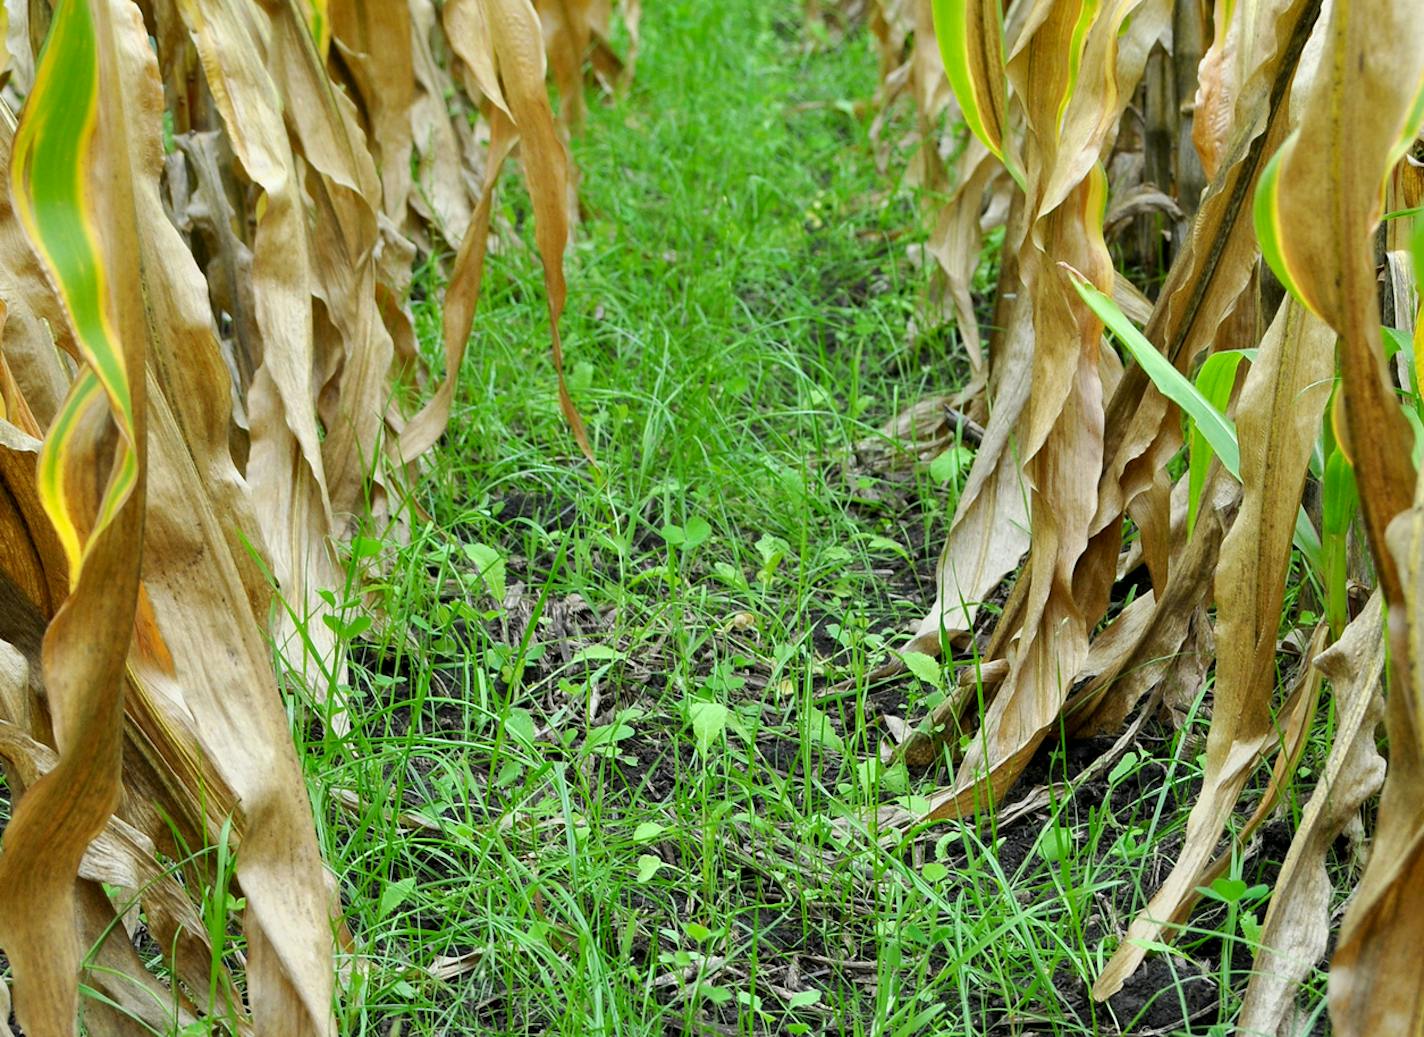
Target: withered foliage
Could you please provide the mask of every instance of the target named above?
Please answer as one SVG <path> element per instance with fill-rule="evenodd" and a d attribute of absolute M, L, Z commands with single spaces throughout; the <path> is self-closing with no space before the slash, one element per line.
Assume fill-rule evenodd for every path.
<path fill-rule="evenodd" d="M 0 483 L 0 751 L 14 808 L 0 855 L 0 945 L 13 968 L 15 1013 L 30 1037 L 75 1033 L 80 981 L 99 993 L 83 1004 L 89 1034 L 172 1033 L 206 1016 L 244 1033 L 331 1035 L 342 908 L 319 857 L 310 806 L 272 666 L 271 634 L 339 725 L 343 664 L 329 610 L 343 583 L 335 552 L 361 521 L 398 535 L 421 457 L 443 433 L 474 316 L 501 169 L 517 153 L 530 192 L 558 365 L 564 255 L 575 208 L 566 137 L 583 119 L 585 78 L 615 90 L 631 72 L 633 56 L 609 45 L 609 0 L 82 0 L 7 4 L 5 81 L 0 113 Z M 423 370 L 407 303 L 416 256 L 450 254 L 442 373 Z M 202 896 L 226 897 L 219 857 L 235 859 L 246 974 L 230 975 L 200 912 Z M 139 924 L 166 961 L 161 979 L 133 949 Z M 589 444 L 560 375 L 565 414 L 583 451 Z M 639 5 L 629 0 L 621 14 L 635 43 Z M 424 406 L 403 407 L 432 381 Z"/>
<path fill-rule="evenodd" d="M 1273 808 L 1296 766 L 1322 694 L 1334 697 L 1335 742 L 1292 845 L 1269 911 L 1241 1024 L 1254 1033 L 1295 1033 L 1295 988 L 1326 948 L 1330 894 L 1326 849 L 1383 783 L 1373 844 L 1331 963 L 1330 1004 L 1338 1034 L 1424 1033 L 1424 991 L 1415 974 L 1424 946 L 1424 601 L 1424 482 L 1416 477 L 1417 397 L 1410 349 L 1387 361 L 1385 325 L 1406 345 L 1417 329 L 1411 210 L 1420 204 L 1421 171 L 1410 153 L 1420 129 L 1424 23 L 1409 0 L 1103 0 L 878 0 L 868 19 L 881 53 L 880 106 L 914 105 L 911 138 L 879 141 L 886 155 L 908 155 L 910 177 L 928 188 L 934 280 L 921 323 L 954 320 L 973 376 L 951 404 L 985 428 L 938 567 L 938 599 L 907 648 L 968 659 L 995 676 L 980 716 L 973 693 L 951 695 L 903 746 L 905 760 L 921 767 L 948 758 L 957 773 L 934 801 L 931 817 L 972 816 L 1003 800 L 1045 738 L 1115 732 L 1161 686 L 1189 694 L 1215 674 L 1204 781 L 1173 869 L 1120 942 L 1093 989 L 1104 1000 L 1119 989 L 1155 943 L 1171 938 L 1233 851 Z M 1189 425 L 1155 380 L 1104 336 L 1108 302 L 1143 325 L 1146 343 L 1189 379 L 1213 353 L 1253 349 L 1237 385 L 1225 384 L 1239 458 L 1173 476 Z M 1350 569 L 1354 619 L 1302 631 L 1299 676 L 1279 688 L 1277 661 L 1288 575 L 1297 546 L 1344 586 L 1347 537 L 1358 536 L 1373 561 Z M 1004 230 L 992 320 L 982 328 L 970 287 L 987 233 Z M 1272 777 L 1250 817 L 1236 817 L 1247 780 L 1267 763 Z M 979 606 L 1007 579 L 1012 585 L 1000 615 L 984 637 Z M 1137 569 L 1146 592 L 1120 610 L 1113 587 Z M 1386 728 L 1388 770 L 1374 748 L 1379 723 Z M 1356 484 L 1361 518 L 1349 532 Z M 1325 500 L 1312 521 L 1301 503 Z"/>

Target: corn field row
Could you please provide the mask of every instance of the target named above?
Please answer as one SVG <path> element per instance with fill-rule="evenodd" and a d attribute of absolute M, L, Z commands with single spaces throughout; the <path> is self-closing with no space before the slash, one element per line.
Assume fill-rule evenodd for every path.
<path fill-rule="evenodd" d="M 502 169 L 516 153 L 533 207 L 555 369 L 577 189 L 565 142 L 581 125 L 587 84 L 612 92 L 633 73 L 637 0 L 621 5 L 632 48 L 610 44 L 611 0 L 34 0 L 8 3 L 0 139 L 9 174 L 0 188 L 0 454 L 4 587 L 0 749 L 14 806 L 0 857 L 0 943 L 14 970 L 15 1015 L 31 1037 L 73 1033 L 82 975 L 88 1033 L 169 1032 L 214 1016 L 252 1033 L 331 1034 L 335 985 L 353 968 L 335 884 L 324 870 L 274 671 L 271 638 L 334 726 L 344 725 L 340 547 L 368 527 L 395 533 L 421 521 L 406 492 L 447 423 L 474 319 Z M 1293 1034 L 1296 987 L 1331 939 L 1326 851 L 1366 811 L 1372 840 L 1331 957 L 1330 1015 L 1339 1034 L 1424 1034 L 1418 964 L 1424 936 L 1424 481 L 1424 406 L 1416 376 L 1424 63 L 1424 24 L 1407 0 L 878 0 L 806 5 L 809 21 L 868 22 L 882 60 L 876 129 L 887 172 L 920 186 L 932 232 L 922 252 L 936 270 L 921 324 L 953 320 L 970 364 L 969 384 L 899 423 L 932 450 L 954 413 L 984 430 L 939 563 L 938 598 L 906 650 L 950 656 L 964 679 L 900 749 L 910 765 L 953 764 L 930 819 L 979 816 L 1003 802 L 1045 739 L 1118 733 L 1152 713 L 1173 717 L 1211 682 L 1212 716 L 1202 788 L 1173 868 L 1106 961 L 1093 993 L 1107 999 L 1176 928 L 1278 802 L 1314 727 L 1329 713 L 1334 741 L 1275 888 L 1238 1027 L 1244 1032 Z M 407 302 L 417 257 L 447 255 L 443 373 L 424 370 Z M 198 891 L 241 890 L 247 954 L 241 976 L 220 964 Z M 1318 625 L 1294 635 L 1299 665 L 1283 665 L 1281 617 L 1292 571 L 1320 603 Z M 971 282 L 990 233 L 1003 236 L 991 319 L 981 324 Z M 139 919 L 165 953 L 165 977 L 148 971 L 129 938 Z M 592 460 L 589 440 L 561 379 L 559 396 L 574 439 Z M 1261 766 L 1271 778 L 1248 816 L 1238 803 Z M 915 112 L 909 139 L 891 139 L 898 105 Z M 1007 580 L 1009 595 L 991 625 L 978 613 Z M 1146 590 L 1124 605 L 1114 588 L 1144 572 Z"/>

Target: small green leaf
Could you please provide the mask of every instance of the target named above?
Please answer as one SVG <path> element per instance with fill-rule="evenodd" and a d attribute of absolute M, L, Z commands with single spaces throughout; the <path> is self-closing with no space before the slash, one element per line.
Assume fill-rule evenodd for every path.
<path fill-rule="evenodd" d="M 933 687 L 940 687 L 942 673 L 940 665 L 933 657 L 921 652 L 903 652 L 901 657 L 907 669 L 916 677 L 923 682 Z"/>
<path fill-rule="evenodd" d="M 888 768 L 878 757 L 872 757 L 859 762 L 855 768 L 856 779 L 862 790 L 871 795 L 882 793 L 898 794 L 906 791 L 908 787 L 908 770 L 902 762 Z"/>
<path fill-rule="evenodd" d="M 1338 447 L 1329 453 L 1321 486 L 1322 514 L 1321 538 L 1324 557 L 1325 611 L 1332 630 L 1337 638 L 1348 622 L 1348 531 L 1359 508 L 1358 490 L 1353 468 L 1344 453 Z"/>
<path fill-rule="evenodd" d="M 383 890 L 378 907 L 378 918 L 385 919 L 410 898 L 417 882 L 413 876 L 393 882 L 388 883 Z"/>
<path fill-rule="evenodd" d="M 353 559 L 362 560 L 375 557 L 382 552 L 384 545 L 379 539 L 362 536 L 358 536 L 352 539 L 350 547 Z"/>
<path fill-rule="evenodd" d="M 741 569 L 725 561 L 718 561 L 713 564 L 712 570 L 714 575 L 724 583 L 735 589 L 746 590 L 748 586 L 747 579 Z"/>
<path fill-rule="evenodd" d="M 664 861 L 658 856 L 651 854 L 641 854 L 638 859 L 637 876 L 636 880 L 638 884 L 645 884 L 653 879 L 664 866 Z"/>
<path fill-rule="evenodd" d="M 518 779 L 523 770 L 523 765 L 513 760 L 506 760 L 499 768 L 494 783 L 496 787 L 503 788 L 508 786 Z"/>
<path fill-rule="evenodd" d="M 638 824 L 634 830 L 633 839 L 636 844 L 641 844 L 653 841 L 660 837 L 665 830 L 665 826 L 653 821 L 645 821 Z"/>
<path fill-rule="evenodd" d="M 710 524 L 704 519 L 699 516 L 695 516 L 687 522 L 685 529 L 685 550 L 691 551 L 705 542 L 710 538 L 712 531 Z"/>
<path fill-rule="evenodd" d="M 890 538 L 879 535 L 869 535 L 865 537 L 866 548 L 872 552 L 893 553 L 907 560 L 911 558 L 909 551 L 899 542 Z"/>
<path fill-rule="evenodd" d="M 964 446 L 949 446 L 929 463 L 929 473 L 932 480 L 941 485 L 946 484 L 962 475 L 972 465 L 974 458 L 973 452 Z"/>
<path fill-rule="evenodd" d="M 843 754 L 845 750 L 844 741 L 835 730 L 829 717 L 814 706 L 808 706 L 805 715 L 805 737 L 809 740 Z"/>
<path fill-rule="evenodd" d="M 341 640 L 350 641 L 364 633 L 372 626 L 372 617 L 368 615 L 360 615 L 349 621 L 345 621 L 339 616 L 324 613 L 321 618 L 327 627 L 331 629 Z"/>
<path fill-rule="evenodd" d="M 594 644 L 586 647 L 575 653 L 570 660 L 571 664 L 589 661 L 620 661 L 626 658 L 625 654 L 612 646 L 600 644 Z"/>
<path fill-rule="evenodd" d="M 504 719 L 504 730 L 512 739 L 530 749 L 535 746 L 536 728 L 532 715 L 527 711 L 521 708 L 512 708 Z"/>
<path fill-rule="evenodd" d="M 939 861 L 928 861 L 921 867 L 921 875 L 928 882 L 937 883 L 946 879 L 949 874 L 949 868 Z"/>
<path fill-rule="evenodd" d="M 684 930 L 690 939 L 696 942 L 700 943 L 705 941 L 710 938 L 713 934 L 712 930 L 702 924 L 695 922 L 687 922 L 684 926 Z"/>
<path fill-rule="evenodd" d="M 1066 859 L 1072 854 L 1073 842 L 1071 834 L 1059 825 L 1055 825 L 1043 832 L 1038 845 L 1038 851 L 1043 860 L 1049 863 L 1057 863 Z"/>
<path fill-rule="evenodd" d="M 1138 761 L 1138 754 L 1130 749 L 1110 770 L 1108 778 L 1110 786 L 1118 784 L 1130 774 Z"/>
<path fill-rule="evenodd" d="M 1240 917 L 1239 922 L 1242 934 L 1249 946 L 1259 946 L 1262 934 L 1262 926 L 1254 912 L 1247 912 Z"/>
<path fill-rule="evenodd" d="M 795 992 L 786 1000 L 786 1004 L 789 1009 L 797 1009 L 811 1006 L 820 1002 L 822 996 L 821 991 L 812 989 Z"/>
<path fill-rule="evenodd" d="M 720 703 L 697 700 L 688 703 L 688 716 L 693 729 L 697 747 L 701 755 L 706 756 L 710 751 L 712 744 L 723 737 L 730 717 L 730 711 L 728 707 Z"/>
<path fill-rule="evenodd" d="M 506 564 L 504 556 L 499 550 L 489 545 L 475 543 L 463 545 L 463 551 L 467 559 L 474 564 L 491 596 L 498 602 L 503 602 L 506 588 Z"/>
<path fill-rule="evenodd" d="M 918 816 L 928 815 L 933 806 L 932 800 L 927 796 L 911 794 L 900 796 L 895 800 L 895 804 L 909 813 Z M 908 780 L 908 768 L 904 772 Z"/>
<path fill-rule="evenodd" d="M 1214 881 L 1210 887 L 1201 887 L 1197 890 L 1204 896 L 1229 904 L 1235 904 L 1240 902 L 1247 892 L 1248 888 L 1244 880 L 1230 876 L 1221 876 Z"/>
<path fill-rule="evenodd" d="M 768 584 L 783 560 L 790 551 L 790 546 L 783 538 L 770 534 L 763 534 L 757 541 L 756 547 L 762 560 L 762 565 L 757 575 L 758 581 L 764 584 Z"/>

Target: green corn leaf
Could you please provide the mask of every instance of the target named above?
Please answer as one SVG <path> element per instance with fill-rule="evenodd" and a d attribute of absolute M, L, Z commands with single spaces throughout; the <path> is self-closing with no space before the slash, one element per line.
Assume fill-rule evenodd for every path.
<path fill-rule="evenodd" d="M 1235 427 L 1230 418 L 1215 409 L 1196 387 L 1172 365 L 1132 323 L 1110 298 L 1085 280 L 1076 270 L 1068 267 L 1074 287 L 1084 301 L 1128 350 L 1161 392 L 1187 414 L 1230 474 L 1240 480 L 1240 455 Z M 1297 516 L 1294 540 L 1313 570 L 1320 573 L 1324 562 L 1319 535 L 1302 508 Z"/>
<path fill-rule="evenodd" d="M 1415 210 L 1410 214 L 1415 216 L 1410 242 L 1414 273 L 1417 285 L 1424 285 L 1424 220 L 1416 218 L 1420 210 Z"/>
<path fill-rule="evenodd" d="M 1401 354 L 1404 358 L 1408 381 L 1405 387 L 1406 401 L 1406 414 L 1413 412 L 1417 421 L 1418 417 L 1424 413 L 1424 395 L 1421 395 L 1418 378 L 1415 340 L 1410 334 L 1395 328 L 1383 327 L 1382 332 L 1387 360 Z M 1420 226 L 1424 226 L 1424 221 L 1420 221 Z M 1416 455 L 1416 466 L 1419 459 Z"/>
<path fill-rule="evenodd" d="M 1255 350 L 1229 350 L 1211 354 L 1203 364 L 1195 381 L 1196 387 L 1205 399 L 1216 411 L 1224 413 L 1229 402 L 1241 359 L 1254 358 Z M 1189 536 L 1194 527 L 1210 461 L 1215 454 L 1210 443 L 1194 421 L 1189 436 L 1189 487 L 1187 528 Z"/>
<path fill-rule="evenodd" d="M 933 0 L 932 8 L 935 31 L 947 77 L 969 128 L 1002 163 L 1022 189 L 1026 182 L 1024 175 L 1005 147 L 1005 129 L 1007 86 L 1005 70 L 1002 4 L 997 0 Z"/>
<path fill-rule="evenodd" d="M 1352 466 L 1342 450 L 1335 449 L 1328 456 L 1322 486 L 1322 540 L 1325 559 L 1325 580 L 1326 618 L 1336 637 L 1340 635 L 1348 621 L 1347 592 L 1347 537 L 1349 528 L 1359 507 L 1358 491 Z"/>
<path fill-rule="evenodd" d="M 328 55 L 331 39 L 331 25 L 328 10 L 329 0 L 306 0 L 307 23 L 317 50 L 324 60 Z"/>
<path fill-rule="evenodd" d="M 1230 474 L 1239 479 L 1239 450 L 1234 423 L 1212 405 L 1192 383 L 1173 366 L 1131 322 L 1112 300 L 1070 268 L 1073 283 L 1079 295 L 1129 351 L 1160 392 L 1185 411 Z"/>
<path fill-rule="evenodd" d="M 98 112 L 98 54 L 92 13 L 86 3 L 73 2 L 58 8 L 46 49 L 46 57 L 15 139 L 11 170 L 11 191 L 17 215 L 52 275 L 72 321 L 76 342 L 86 363 L 45 440 L 40 462 L 39 491 L 69 559 L 71 584 L 77 584 L 83 561 L 84 543 L 96 539 L 130 495 L 138 479 L 134 406 L 123 350 L 109 312 L 107 278 L 86 177 Z M 83 418 L 105 398 L 120 432 L 119 452 L 102 499 L 95 527 L 83 538 L 78 530 L 87 525 L 65 488 L 65 474 L 91 461 L 74 453 Z"/>

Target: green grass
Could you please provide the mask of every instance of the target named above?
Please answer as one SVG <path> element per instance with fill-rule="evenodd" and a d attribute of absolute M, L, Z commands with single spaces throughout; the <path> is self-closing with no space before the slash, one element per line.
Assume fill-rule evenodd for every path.
<path fill-rule="evenodd" d="M 568 377 L 599 456 L 597 472 L 580 460 L 559 414 L 527 200 L 510 177 L 500 195 L 505 244 L 492 256 L 458 406 L 417 498 L 434 521 L 419 523 L 352 618 L 352 730 L 341 736 L 293 705 L 325 856 L 340 884 L 360 968 L 343 1004 L 343 1034 L 964 1034 L 1142 1032 L 1152 1018 L 1089 1004 L 1083 994 L 1130 916 L 1159 881 L 1189 806 L 1206 720 L 1142 743 L 1097 785 L 1004 827 L 941 825 L 907 838 L 873 828 L 875 806 L 916 806 L 945 774 L 913 775 L 878 764 L 889 714 L 913 723 L 944 689 L 914 678 L 872 688 L 866 676 L 932 599 L 932 568 L 964 466 L 917 470 L 858 463 L 853 449 L 907 403 L 955 387 L 965 368 L 949 332 L 912 347 L 906 332 L 924 285 L 908 249 L 920 239 L 916 200 L 877 167 L 867 123 L 851 105 L 872 95 L 876 62 L 864 32 L 809 52 L 791 0 L 667 1 L 649 6 L 639 76 L 626 97 L 595 109 L 575 148 L 586 216 L 569 260 Z M 1195 1034 L 1229 1019 L 1240 983 L 1218 992 L 1211 974 L 1248 967 L 1219 951 L 1247 904 L 1198 915 L 1182 951 L 1208 957 L 1206 979 L 1173 955 L 1153 966 L 1161 1011 Z M 439 283 L 432 266 L 415 305 L 426 353 L 437 356 Z M 1063 779 L 1104 749 L 1045 758 L 1036 781 Z"/>

